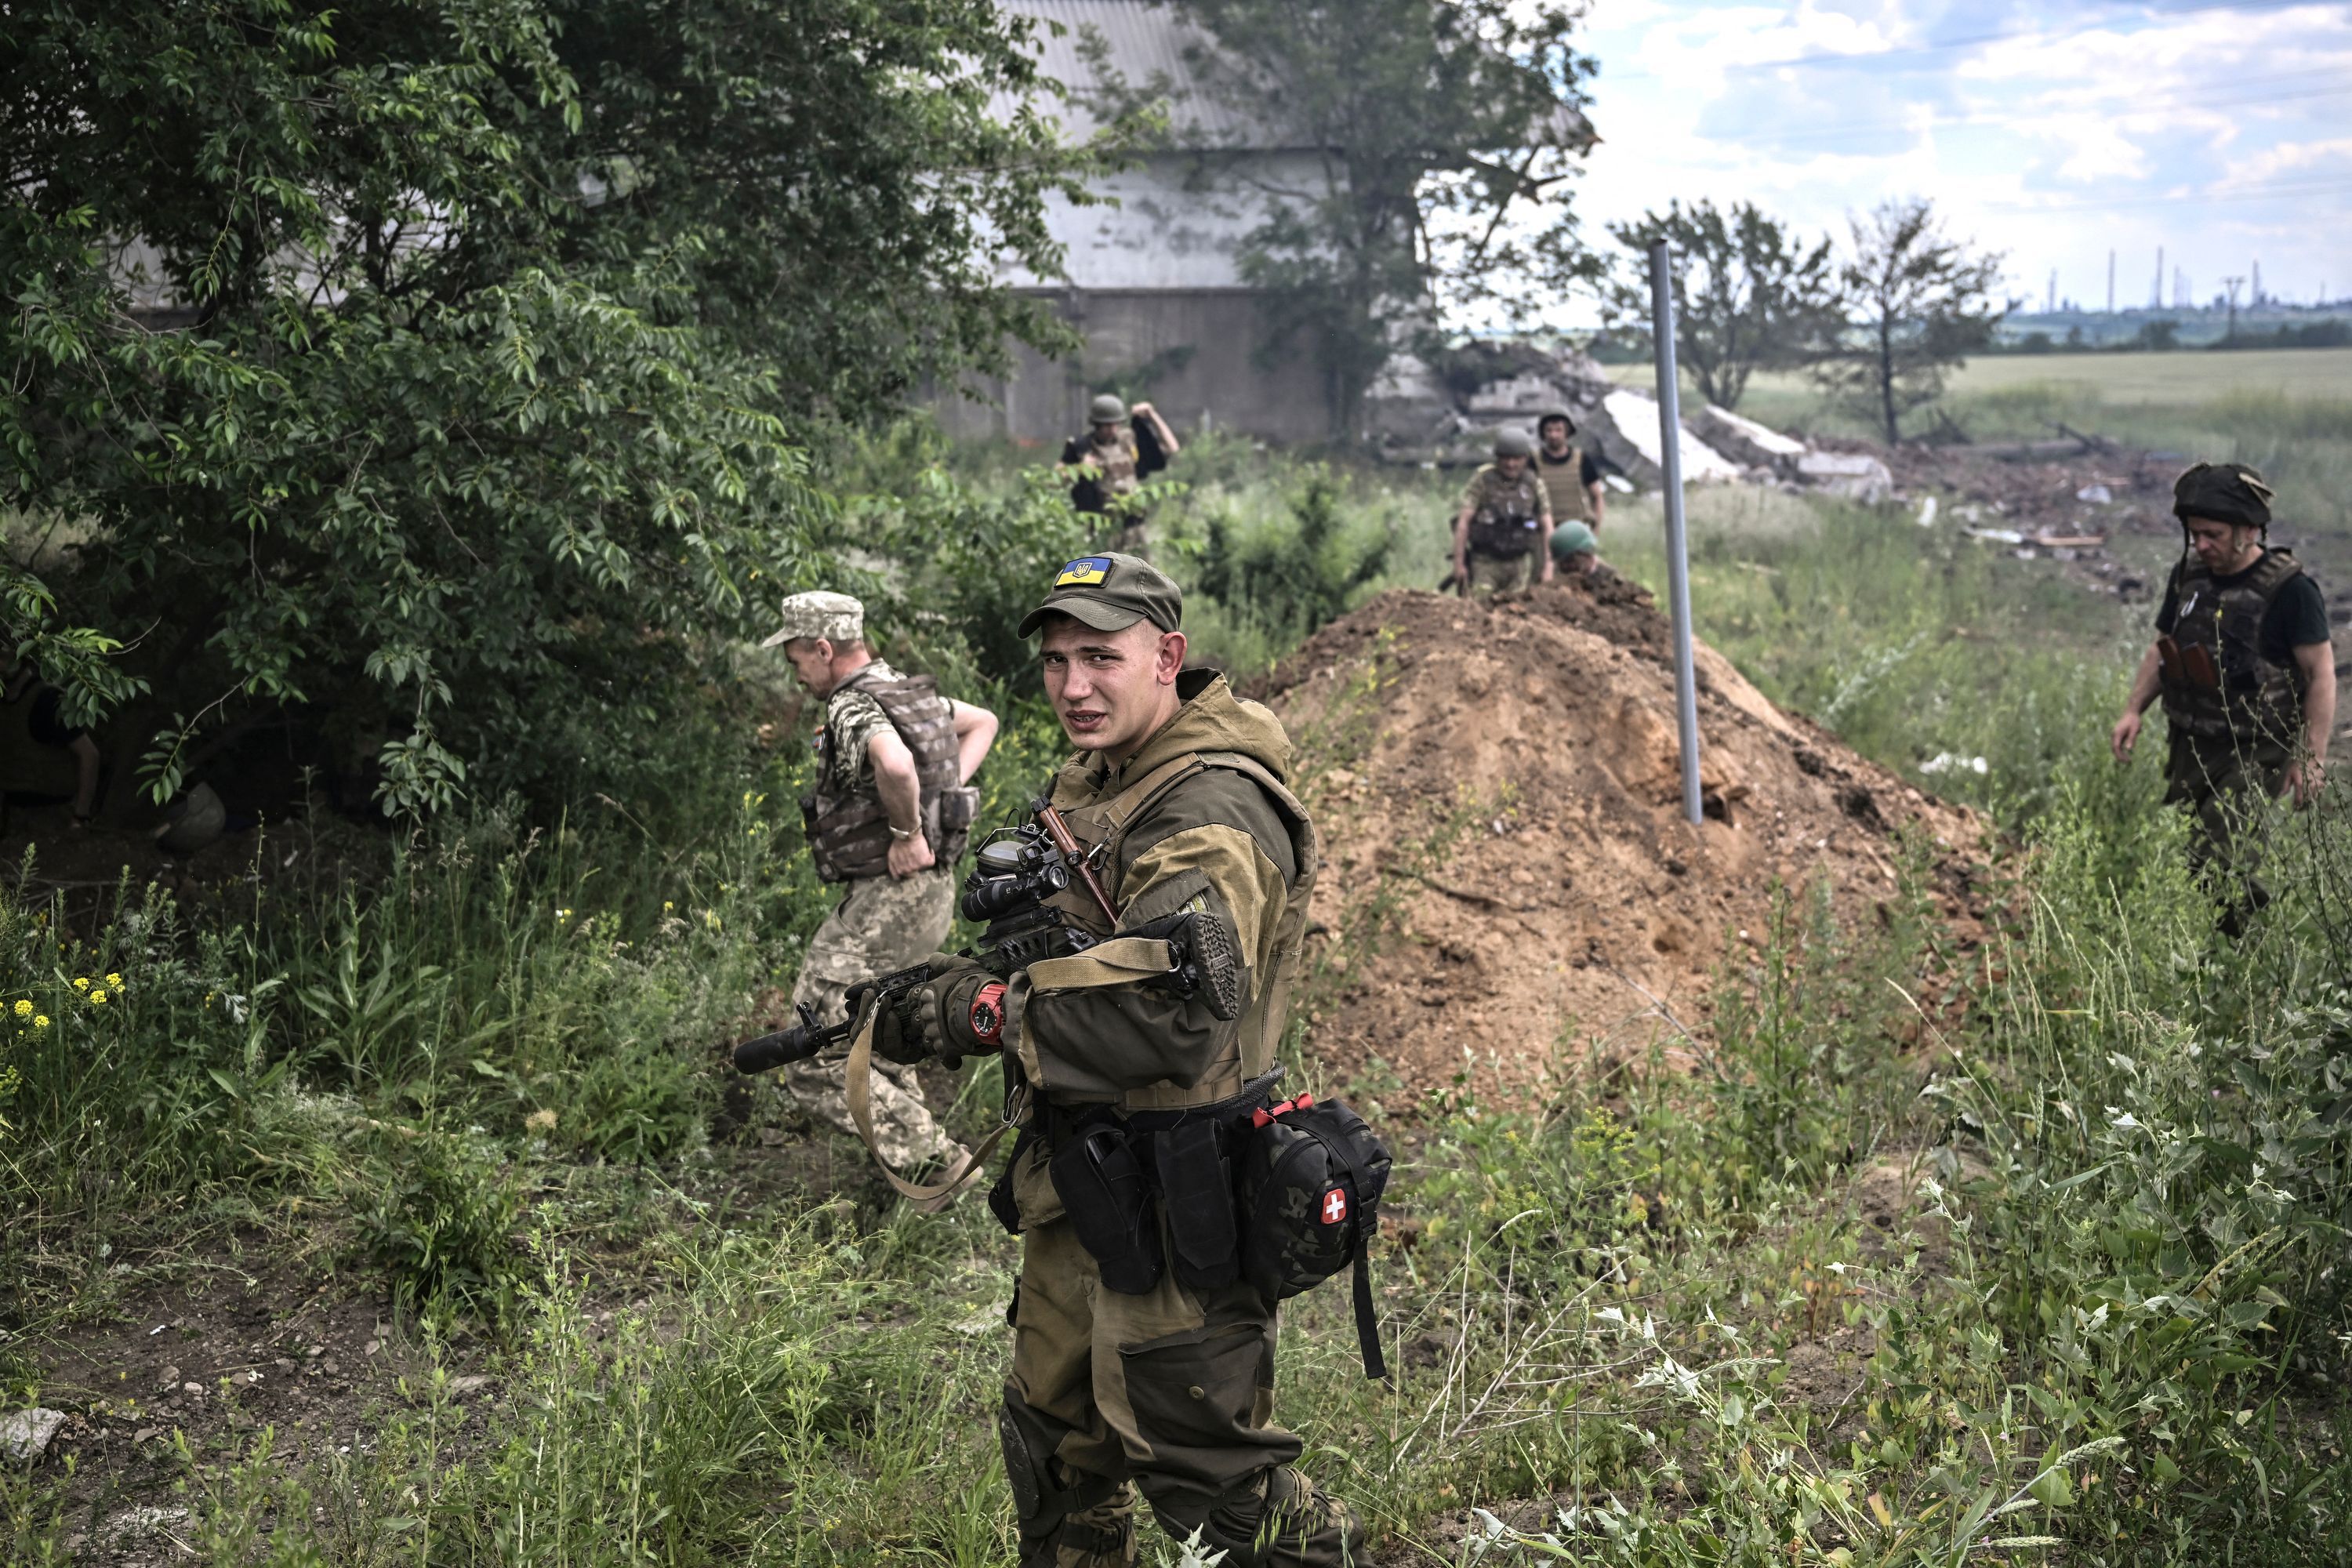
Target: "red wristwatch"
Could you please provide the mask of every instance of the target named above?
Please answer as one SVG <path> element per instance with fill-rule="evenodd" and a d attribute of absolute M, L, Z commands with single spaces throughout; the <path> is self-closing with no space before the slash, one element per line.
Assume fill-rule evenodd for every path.
<path fill-rule="evenodd" d="M 975 994 L 969 1015 L 970 1031 L 976 1039 L 989 1046 L 1000 1046 L 1004 1018 L 1003 1001 L 1005 988 L 1003 983 L 991 981 Z"/>

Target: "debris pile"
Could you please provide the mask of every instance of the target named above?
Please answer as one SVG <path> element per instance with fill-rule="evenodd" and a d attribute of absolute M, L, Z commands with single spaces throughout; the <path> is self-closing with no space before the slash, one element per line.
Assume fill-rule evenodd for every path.
<path fill-rule="evenodd" d="M 1640 489 L 1654 489 L 1662 482 L 1663 435 L 1659 406 L 1653 395 L 1612 382 L 1599 363 L 1575 349 L 1549 350 L 1525 343 L 1485 344 L 1478 368 L 1448 381 L 1425 365 L 1410 363 L 1386 375 L 1370 398 L 1371 425 L 1391 461 L 1465 462 L 1481 458 L 1485 440 L 1498 425 L 1531 427 L 1542 415 L 1559 408 L 1570 413 L 1584 447 Z M 1680 453 L 1685 483 L 1775 482 L 1871 502 L 1888 500 L 1895 491 L 1894 477 L 1884 462 L 1865 453 L 1826 450 L 1707 403 L 1682 414 Z"/>
<path fill-rule="evenodd" d="M 1324 838 L 1328 866 L 1316 899 L 1328 976 L 1312 1026 L 1313 1049 L 1336 1069 L 1377 1079 L 1375 1058 L 1400 1078 L 1408 1097 L 1444 1088 L 1465 1070 L 1475 1093 L 1518 1097 L 1574 1058 L 1706 1039 L 1713 984 L 1729 948 L 1759 949 L 1768 939 L 1775 884 L 1800 889 L 1824 879 L 1839 909 L 1858 919 L 1897 891 L 1898 831 L 1914 826 L 1937 848 L 1938 897 L 1959 914 L 1981 826 L 1972 814 L 1935 800 L 1852 752 L 1809 721 L 1781 712 L 1711 648 L 1697 648 L 1705 821 L 1695 829 L 1683 819 L 1668 626 L 1643 590 L 1609 575 L 1552 583 L 1485 605 L 1418 591 L 1391 591 L 1322 630 L 1269 678 L 1263 691 L 1303 748 L 1305 788 Z"/>

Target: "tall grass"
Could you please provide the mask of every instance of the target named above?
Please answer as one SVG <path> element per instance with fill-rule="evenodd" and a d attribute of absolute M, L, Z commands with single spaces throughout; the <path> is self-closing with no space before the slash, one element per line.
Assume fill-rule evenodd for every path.
<path fill-rule="evenodd" d="M 2104 757 L 2125 633 L 2006 564 L 1895 521 L 1723 494 L 1696 518 L 1702 628 L 1768 689 L 1902 768 L 1947 752 L 1987 757 L 1986 773 L 1925 775 L 1980 800 L 2025 836 L 1968 922 L 1918 846 L 1906 852 L 1904 894 L 1848 928 L 1819 889 L 1787 889 L 1761 945 L 1727 961 L 1697 1068 L 1581 1054 L 1567 1040 L 1548 1103 L 1482 1105 L 1461 1082 L 1383 1116 L 1402 1154 L 1378 1275 L 1394 1386 L 1360 1379 L 1343 1289 L 1311 1293 L 1286 1310 L 1277 1413 L 1307 1438 L 1307 1465 L 1375 1523 L 1385 1561 L 1727 1564 L 2083 1562 L 2331 1562 L 2352 1551 L 2345 1405 L 2352 943 L 2341 885 L 2352 842 L 2341 801 L 2275 836 L 2275 903 L 2246 943 L 2223 943 L 2151 777 Z M 404 1302 L 413 1367 L 354 1454 L 296 1454 L 285 1434 L 227 1424 L 171 1465 L 196 1553 L 216 1563 L 993 1563 L 1010 1560 L 1011 1510 L 990 1430 L 1013 1248 L 974 1204 L 938 1219 L 863 1207 L 807 1185 L 747 1200 L 710 1141 L 723 1086 L 712 1048 L 758 986 L 783 980 L 823 903 L 787 817 L 807 754 L 784 747 L 714 773 L 681 832 L 599 802 L 539 829 L 500 812 L 395 847 L 356 884 L 331 844 L 274 842 L 258 900 L 235 919 L 191 930 L 168 905 L 126 895 L 102 927 L 67 932 L 58 905 L 0 900 L 1 1066 L 16 1078 L 0 1110 L 0 1243 L 12 1392 L 41 1398 L 39 1336 L 232 1221 L 304 1250 Z M 0 1472 L 7 1561 L 67 1561 L 68 1476 Z M 994 814 L 1034 784 L 1055 746 L 1034 710 L 995 696 L 1014 721 L 986 780 Z M 1418 478 L 1355 522 L 1402 574 L 1438 535 Z M 1303 560 L 1273 509 L 1307 477 L 1237 450 L 1229 479 L 1269 546 Z M 468 1319 L 487 1327 L 488 1388 L 461 1384 L 444 1331 Z M 1407 934 L 1377 908 L 1345 923 L 1365 963 Z M 655 1173 L 625 1199 L 576 1183 L 598 1160 Z M 593 1258 L 577 1239 L 593 1205 L 631 1210 Z M 1649 574 L 1631 511 L 1612 522 L 1612 558 Z M 1347 549 L 1325 558 L 1316 592 L 1361 593 Z M 1204 538 L 1203 513 L 1171 510 L 1171 538 Z"/>

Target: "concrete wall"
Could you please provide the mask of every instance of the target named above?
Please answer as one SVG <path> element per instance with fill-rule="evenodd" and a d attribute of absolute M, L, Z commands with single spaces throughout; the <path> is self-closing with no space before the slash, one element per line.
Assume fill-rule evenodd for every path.
<path fill-rule="evenodd" d="M 1011 377 L 973 381 L 983 400 L 949 396 L 935 403 L 942 426 L 955 436 L 1055 444 L 1084 428 L 1086 405 L 1095 392 L 1107 389 L 1151 401 L 1182 437 L 1205 427 L 1239 431 L 1267 439 L 1306 442 L 1328 437 L 1331 422 L 1327 393 L 1310 344 L 1295 341 L 1271 367 L 1260 364 L 1255 353 L 1268 336 L 1258 298 L 1237 288 L 1042 292 L 1087 338 L 1082 353 L 1055 363 L 1022 349 Z"/>

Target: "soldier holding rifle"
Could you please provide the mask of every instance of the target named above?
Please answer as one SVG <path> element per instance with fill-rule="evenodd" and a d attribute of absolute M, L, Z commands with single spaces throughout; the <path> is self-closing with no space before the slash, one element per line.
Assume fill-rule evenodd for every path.
<path fill-rule="evenodd" d="M 1187 670 L 1177 584 L 1140 558 L 1108 552 L 1069 563 L 1019 630 L 1037 636 L 1047 697 L 1077 754 L 1059 771 L 1032 827 L 1004 829 L 984 845 L 962 909 L 992 925 L 976 949 L 861 985 L 851 1084 L 867 1050 L 903 1060 L 1003 1053 L 1014 1152 L 989 1202 L 1023 1247 L 1011 1320 L 1016 1338 L 998 1427 L 1015 1504 L 1022 1568 L 1124 1568 L 1134 1561 L 1133 1501 L 1139 1489 L 1171 1536 L 1200 1538 L 1235 1568 L 1332 1568 L 1362 1561 L 1363 1535 L 1349 1510 L 1295 1469 L 1302 1442 L 1272 1423 L 1276 1300 L 1356 1260 L 1359 1336 L 1369 1373 L 1381 1374 L 1376 1329 L 1361 1258 L 1389 1159 L 1352 1112 L 1308 1096 L 1273 1105 L 1274 1059 L 1299 963 L 1318 847 L 1307 813 L 1287 786 L 1291 748 L 1278 720 L 1209 670 Z M 933 1187 L 893 1181 L 921 1207 L 942 1207 L 977 1168 L 988 1147 Z M 737 1063 L 753 1070 L 814 1043 L 789 1033 L 739 1047 Z M 1304 1188 L 1281 1184 L 1295 1156 L 1321 1154 L 1332 1163 Z"/>

